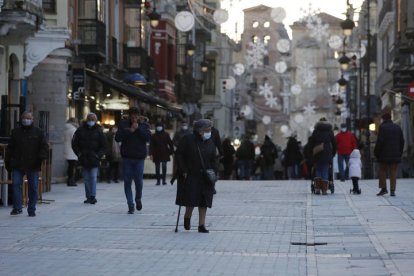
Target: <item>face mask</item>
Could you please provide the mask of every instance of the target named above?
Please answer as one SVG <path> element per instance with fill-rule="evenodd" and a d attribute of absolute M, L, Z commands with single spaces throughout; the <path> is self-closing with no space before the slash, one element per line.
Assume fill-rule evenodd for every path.
<path fill-rule="evenodd" d="M 159 126 L 155 128 L 157 129 L 156 130 L 159 132 L 163 130 L 163 127 Z"/>
<path fill-rule="evenodd" d="M 188 128 L 188 126 L 182 126 L 182 130 L 187 130 Z"/>
<path fill-rule="evenodd" d="M 25 126 L 30 126 L 31 125 L 33 121 L 30 119 L 22 119 L 22 125 Z"/>
<path fill-rule="evenodd" d="M 204 131 L 203 136 L 203 140 L 207 140 L 210 139 L 211 135 L 211 132 L 207 132 L 206 134 Z"/>
<path fill-rule="evenodd" d="M 95 125 L 95 121 L 87 121 L 87 125 L 90 127 L 93 127 Z"/>
<path fill-rule="evenodd" d="M 343 132 L 346 132 L 347 130 L 347 128 L 341 128 L 342 133 Z"/>

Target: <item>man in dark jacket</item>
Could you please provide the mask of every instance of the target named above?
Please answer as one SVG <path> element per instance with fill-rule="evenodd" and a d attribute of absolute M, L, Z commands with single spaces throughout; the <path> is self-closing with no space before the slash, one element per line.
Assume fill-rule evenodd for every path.
<path fill-rule="evenodd" d="M 27 177 L 29 190 L 29 198 L 27 211 L 30 217 L 34 217 L 35 215 L 38 191 L 38 185 L 39 173 L 42 161 L 47 159 L 48 153 L 48 145 L 44 133 L 40 128 L 33 126 L 33 113 L 25 111 L 21 117 L 21 126 L 17 127 L 12 131 L 10 140 L 7 147 L 6 156 L 6 168 L 12 171 L 13 193 L 13 208 L 10 214 L 13 215 L 17 215 L 22 213 L 22 185 L 24 174 Z"/>
<path fill-rule="evenodd" d="M 85 192 L 86 200 L 83 202 L 93 204 L 97 203 L 96 196 L 96 187 L 98 168 L 100 164 L 100 160 L 105 154 L 107 145 L 105 136 L 103 133 L 101 126 L 96 123 L 98 117 L 93 113 L 89 113 L 86 118 L 86 120 L 75 132 L 72 142 L 72 146 L 73 150 L 78 157 L 78 162 L 83 168 L 83 176 L 85 184 Z"/>
<path fill-rule="evenodd" d="M 385 113 L 382 117 L 383 121 L 380 126 L 374 151 L 375 156 L 379 163 L 379 169 L 378 173 L 379 181 L 379 188 L 381 189 L 377 196 L 381 196 L 388 193 L 386 186 L 386 173 L 389 172 L 391 196 L 395 196 L 396 184 L 396 179 L 398 163 L 400 164 L 404 146 L 404 140 L 401 127 L 392 122 L 390 113 Z"/>
<path fill-rule="evenodd" d="M 117 142 L 121 142 L 121 155 L 123 159 L 122 166 L 123 166 L 124 188 L 128 206 L 128 214 L 134 214 L 134 201 L 131 186 L 134 179 L 136 193 L 135 198 L 136 208 L 138 211 L 142 209 L 142 203 L 141 199 L 142 195 L 143 182 L 144 162 L 147 155 L 147 143 L 150 140 L 151 134 L 149 126 L 145 118 L 139 115 L 139 110 L 135 107 L 131 107 L 129 110 L 129 119 L 121 121 L 120 126 L 116 134 L 115 139 Z"/>
<path fill-rule="evenodd" d="M 150 145 L 149 149 L 151 158 L 155 165 L 155 170 L 157 182 L 156 185 L 160 185 L 161 179 L 162 178 L 162 184 L 164 185 L 168 184 L 166 182 L 167 162 L 171 161 L 170 156 L 174 151 L 174 146 L 169 134 L 165 131 L 162 123 L 156 123 L 156 130 L 154 134 L 152 134 L 150 141 Z M 160 172 L 160 168 L 162 171 L 162 177 L 160 173 Z"/>
<path fill-rule="evenodd" d="M 334 134 L 332 129 L 332 125 L 327 122 L 325 118 L 321 118 L 319 122 L 316 124 L 310 140 L 312 150 L 319 145 L 323 145 L 321 151 L 313 155 L 314 159 L 315 177 L 319 180 L 314 182 L 320 182 L 321 186 L 318 185 L 315 191 L 318 195 L 320 192 L 319 187 L 322 187 L 322 193 L 327 194 L 328 183 L 329 179 L 329 167 L 336 153 L 336 142 Z"/>
<path fill-rule="evenodd" d="M 242 180 L 250 180 L 252 169 L 254 163 L 255 157 L 255 148 L 254 144 L 250 141 L 248 137 L 244 137 L 243 141 L 241 143 L 236 152 L 236 155 L 239 172 L 239 179 Z"/>

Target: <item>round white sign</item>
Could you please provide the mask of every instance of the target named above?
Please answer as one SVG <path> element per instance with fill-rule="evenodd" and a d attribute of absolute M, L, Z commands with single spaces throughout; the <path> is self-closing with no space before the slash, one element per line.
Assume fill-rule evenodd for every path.
<path fill-rule="evenodd" d="M 278 51 L 282 53 L 286 53 L 289 52 L 290 48 L 290 41 L 287 39 L 280 39 L 277 43 L 277 47 Z"/>
<path fill-rule="evenodd" d="M 219 9 L 215 11 L 214 11 L 213 15 L 213 19 L 216 23 L 220 24 L 225 23 L 228 19 L 229 16 L 227 11 L 223 9 Z"/>
<path fill-rule="evenodd" d="M 275 68 L 276 72 L 280 73 L 284 73 L 287 69 L 287 65 L 286 62 L 282 61 L 280 61 L 275 64 Z"/>
<path fill-rule="evenodd" d="M 298 84 L 294 84 L 291 88 L 291 92 L 293 95 L 297 95 L 301 93 L 302 91 L 302 89 L 300 85 Z"/>
<path fill-rule="evenodd" d="M 233 70 L 234 74 L 239 76 L 243 74 L 245 70 L 245 68 L 243 64 L 240 63 L 236 63 L 238 64 L 235 64 Z"/>
<path fill-rule="evenodd" d="M 271 120 L 270 116 L 266 115 L 264 117 L 263 115 L 262 121 L 265 125 L 269 124 L 271 121 Z"/>
<path fill-rule="evenodd" d="M 273 20 L 274 21 L 278 23 L 282 23 L 286 16 L 286 11 L 281 7 L 276 7 L 278 8 L 273 8 L 271 11 L 271 17 Z"/>
<path fill-rule="evenodd" d="M 194 26 L 195 21 L 194 17 L 192 13 L 188 11 L 181 11 L 175 16 L 175 20 L 174 20 L 176 28 L 180 31 L 182 32 L 186 32 L 191 30 Z"/>

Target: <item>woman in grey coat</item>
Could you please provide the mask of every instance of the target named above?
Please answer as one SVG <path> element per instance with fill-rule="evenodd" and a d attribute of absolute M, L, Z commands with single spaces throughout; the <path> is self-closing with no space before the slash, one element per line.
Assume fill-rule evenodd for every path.
<path fill-rule="evenodd" d="M 178 182 L 177 189 L 176 204 L 182 206 L 186 206 L 184 218 L 184 228 L 189 231 L 191 227 L 190 221 L 194 207 L 198 207 L 199 213 L 199 221 L 198 232 L 205 233 L 209 232 L 205 227 L 205 220 L 207 209 L 212 207 L 214 187 L 208 180 L 203 173 L 204 169 L 213 169 L 217 172 L 215 153 L 215 145 L 211 138 L 211 130 L 212 124 L 210 120 L 204 119 L 194 122 L 193 134 L 186 135 L 181 139 L 176 151 L 176 157 L 178 169 Z"/>

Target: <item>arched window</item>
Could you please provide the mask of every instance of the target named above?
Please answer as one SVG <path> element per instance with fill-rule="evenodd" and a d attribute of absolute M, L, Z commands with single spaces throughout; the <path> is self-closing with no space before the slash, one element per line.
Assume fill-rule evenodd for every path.
<path fill-rule="evenodd" d="M 259 22 L 257 21 L 253 21 L 252 26 L 253 28 L 257 28 L 259 26 Z"/>

